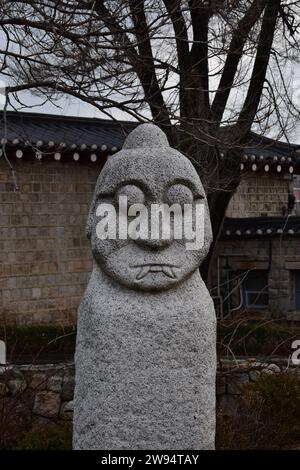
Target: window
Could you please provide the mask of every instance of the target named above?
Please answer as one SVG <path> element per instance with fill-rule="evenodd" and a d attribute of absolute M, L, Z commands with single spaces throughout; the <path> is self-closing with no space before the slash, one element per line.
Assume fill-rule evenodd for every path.
<path fill-rule="evenodd" d="M 246 276 L 242 282 L 242 286 L 243 302 L 244 306 L 248 308 L 264 309 L 268 308 L 269 299 L 268 288 L 268 272 L 264 270 L 251 270 Z"/>
<path fill-rule="evenodd" d="M 294 282 L 295 300 L 295 306 L 296 310 L 300 310 L 300 271 L 295 271 L 294 274 Z"/>

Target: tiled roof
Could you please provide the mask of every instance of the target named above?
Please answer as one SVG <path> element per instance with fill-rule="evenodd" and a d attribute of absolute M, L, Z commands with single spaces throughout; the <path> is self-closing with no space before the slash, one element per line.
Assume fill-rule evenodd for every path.
<path fill-rule="evenodd" d="M 39 158 L 54 158 L 59 161 L 62 155 L 72 158 L 76 161 L 81 160 L 85 161 L 89 160 L 93 162 L 100 161 L 104 155 L 113 153 L 120 149 L 128 132 L 136 126 L 136 122 L 108 120 L 104 119 L 42 114 L 27 112 L 7 111 L 7 129 L 5 134 L 4 118 L 0 111 L 0 140 L 6 139 L 7 146 L 17 158 L 22 158 L 24 154 Z M 244 153 L 241 164 L 241 171 L 270 171 L 300 174 L 300 146 L 281 142 L 266 138 L 252 133 Z"/>
<path fill-rule="evenodd" d="M 294 236 L 300 236 L 300 216 L 286 216 L 284 217 L 264 217 L 242 218 L 227 218 L 225 219 L 222 231 L 221 238 L 225 240 L 228 239 L 240 239 L 261 238 L 275 236 L 283 236 L 287 235 Z"/>
<path fill-rule="evenodd" d="M 291 174 L 295 172 L 299 173 L 300 167 L 300 147 L 299 145 L 282 142 L 274 140 L 252 133 L 248 146 L 245 150 L 242 158 L 241 169 L 243 171 L 250 171 L 254 172 L 259 171 L 269 172 L 271 168 L 278 173 L 284 172 Z"/>
<path fill-rule="evenodd" d="M 243 154 L 241 159 L 240 168 L 241 172 L 261 172 L 266 173 L 271 172 L 279 174 L 300 174 L 300 145 L 279 141 L 251 132 L 246 143 L 243 147 Z M 220 150 L 220 156 L 223 160 L 227 151 L 230 152 L 230 147 L 227 148 L 225 142 L 222 149 L 222 146 Z M 226 133 L 224 133 L 224 141 L 226 141 Z"/>
<path fill-rule="evenodd" d="M 132 128 L 136 126 L 135 122 L 109 120 L 94 118 L 85 118 L 34 113 L 7 111 L 7 133 L 6 137 L 8 142 L 12 143 L 17 140 L 21 143 L 30 143 L 38 147 L 47 146 L 59 145 L 71 148 L 89 147 L 94 148 L 104 146 L 117 149 L 121 147 L 125 137 Z M 5 135 L 3 113 L 0 120 L 0 138 L 3 139 Z"/>
<path fill-rule="evenodd" d="M 253 155 L 257 157 L 262 156 L 265 158 L 269 158 L 273 156 L 277 156 L 279 160 L 282 157 L 286 157 L 294 155 L 297 150 L 300 150 L 300 145 L 278 141 L 253 133 L 252 133 L 250 138 L 248 144 L 245 154 Z"/>

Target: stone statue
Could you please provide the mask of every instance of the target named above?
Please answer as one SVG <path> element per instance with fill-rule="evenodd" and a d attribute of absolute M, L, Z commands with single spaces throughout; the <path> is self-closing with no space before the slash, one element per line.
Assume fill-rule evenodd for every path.
<path fill-rule="evenodd" d="M 164 133 L 152 124 L 142 124 L 132 131 L 125 141 L 123 149 L 109 158 L 98 179 L 87 223 L 87 233 L 91 241 L 94 264 L 90 280 L 79 309 L 78 328 L 75 360 L 76 376 L 74 412 L 74 449 L 131 450 L 166 449 L 170 450 L 213 449 L 215 434 L 215 377 L 216 361 L 215 314 L 212 300 L 199 272 L 199 266 L 207 254 L 212 238 L 210 221 L 205 194 L 198 175 L 188 159 L 170 146 Z M 137 204 L 147 206 L 162 203 L 204 207 L 204 238 L 201 248 L 186 250 L 186 239 L 151 237 L 150 231 L 147 237 L 119 239 L 102 239 L 97 236 L 98 206 L 103 203 L 118 208 L 117 201 L 122 195 L 127 197 L 128 205 Z"/>

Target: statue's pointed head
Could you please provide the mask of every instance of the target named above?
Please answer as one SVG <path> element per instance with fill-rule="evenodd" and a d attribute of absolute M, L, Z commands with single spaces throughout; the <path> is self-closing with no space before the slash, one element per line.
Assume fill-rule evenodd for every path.
<path fill-rule="evenodd" d="M 169 146 L 166 135 L 154 124 L 142 124 L 134 129 L 125 140 L 122 150 L 110 157 L 102 170 L 97 183 L 87 225 L 87 233 L 91 239 L 93 255 L 100 268 L 116 281 L 133 289 L 148 290 L 161 290 L 172 287 L 188 278 L 190 274 L 198 268 L 208 251 L 212 238 L 210 221 L 206 198 L 200 179 L 191 162 L 181 153 Z"/>
<path fill-rule="evenodd" d="M 135 149 L 164 148 L 169 147 L 168 139 L 163 131 L 157 126 L 151 123 L 146 123 L 140 125 L 133 130 L 126 138 L 123 146 L 123 150 L 128 149 Z"/>

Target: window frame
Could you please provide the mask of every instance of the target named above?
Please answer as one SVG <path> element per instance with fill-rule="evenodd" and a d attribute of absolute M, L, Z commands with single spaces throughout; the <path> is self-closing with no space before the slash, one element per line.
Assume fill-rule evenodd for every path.
<path fill-rule="evenodd" d="M 295 270 L 293 274 L 294 282 L 294 306 L 296 311 L 300 311 L 300 270 Z"/>
<path fill-rule="evenodd" d="M 253 310 L 257 309 L 260 310 L 267 310 L 269 307 L 269 295 L 268 282 L 267 283 L 263 288 L 259 290 L 254 288 L 246 288 L 245 283 L 250 272 L 254 273 L 255 272 L 261 271 L 266 275 L 267 281 L 268 281 L 268 271 L 264 269 L 255 269 L 251 271 L 249 271 L 249 272 L 242 282 L 241 286 L 241 290 L 243 298 L 243 304 L 245 308 Z M 249 298 L 248 297 L 253 294 L 258 296 L 257 297 L 261 295 L 267 295 L 268 302 L 265 304 L 254 304 L 249 302 Z"/>

